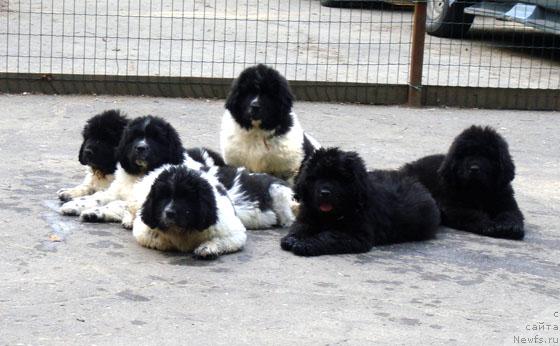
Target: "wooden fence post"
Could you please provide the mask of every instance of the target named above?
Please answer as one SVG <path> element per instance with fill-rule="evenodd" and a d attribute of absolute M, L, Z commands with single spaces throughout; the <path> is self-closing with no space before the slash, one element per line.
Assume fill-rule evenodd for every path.
<path fill-rule="evenodd" d="M 408 105 L 411 107 L 421 107 L 423 103 L 422 81 L 423 69 L 424 47 L 426 31 L 426 14 L 427 6 L 425 0 L 419 0 L 415 2 L 413 20 L 412 44 L 409 76 Z"/>

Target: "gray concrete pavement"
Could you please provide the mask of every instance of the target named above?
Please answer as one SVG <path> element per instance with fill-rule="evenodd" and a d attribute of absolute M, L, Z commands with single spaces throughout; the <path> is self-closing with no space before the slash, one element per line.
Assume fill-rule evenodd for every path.
<path fill-rule="evenodd" d="M 560 336 L 558 331 L 534 331 L 525 329 L 540 322 L 558 326 L 560 275 L 559 207 L 560 203 L 559 130 L 558 113 L 406 108 L 310 103 L 295 104 L 304 127 L 325 145 L 337 145 L 360 152 L 371 168 L 391 168 L 426 154 L 444 151 L 456 134 L 471 123 L 495 125 L 508 140 L 519 172 L 514 184 L 527 224 L 527 239 L 522 242 L 491 239 L 444 228 L 434 241 L 376 248 L 367 254 L 303 258 L 281 251 L 278 240 L 287 230 L 250 231 L 246 250 L 209 262 L 194 261 L 189 255 L 164 253 L 142 248 L 135 243 L 130 233 L 117 225 L 80 223 L 76 219 L 57 215 L 56 189 L 80 182 L 83 172 L 77 160 L 81 128 L 88 117 L 103 109 L 118 107 L 133 116 L 151 113 L 163 116 L 176 126 L 187 146 L 206 145 L 218 150 L 218 131 L 223 101 L 121 97 L 0 95 L 0 163 L 0 213 L 2 248 L 0 252 L 0 344 L 11 345 L 185 345 L 276 344 L 308 345 L 345 344 L 493 345 L 514 344 L 514 337 Z"/>
<path fill-rule="evenodd" d="M 382 5 L 364 10 L 321 7 L 318 0 L 265 1 L 245 0 L 208 0 L 178 1 L 173 0 L 133 1 L 60 1 L 0 0 L 0 71 L 43 73 L 212 77 L 234 77 L 250 64 L 263 63 L 272 64 L 291 80 L 307 80 L 396 84 L 406 84 L 408 80 L 412 23 L 412 14 L 410 10 Z M 560 84 L 559 46 L 557 37 L 538 33 L 531 29 L 507 22 L 477 19 L 468 40 L 444 39 L 428 36 L 426 42 L 424 84 L 436 85 L 527 88 L 558 88 Z"/>

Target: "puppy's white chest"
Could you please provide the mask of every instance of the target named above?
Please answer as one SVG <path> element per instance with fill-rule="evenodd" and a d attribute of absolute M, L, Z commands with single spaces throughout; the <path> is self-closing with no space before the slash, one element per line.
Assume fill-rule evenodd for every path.
<path fill-rule="evenodd" d="M 296 173 L 303 158 L 303 132 L 294 114 L 294 125 L 286 134 L 279 136 L 272 136 L 271 132 L 254 129 L 248 131 L 240 127 L 226 109 L 222 122 L 221 141 L 222 153 L 226 162 L 230 165 L 237 166 L 243 166 L 254 172 L 268 173 L 286 179 L 290 178 Z"/>
<path fill-rule="evenodd" d="M 297 170 L 298 165 L 302 158 L 302 152 L 286 138 L 284 136 L 276 137 L 272 137 L 260 133 L 256 135 L 239 133 L 238 137 L 234 135 L 230 136 L 230 144 L 224 153 L 224 157 L 227 162 L 235 166 L 246 166 L 250 171 L 257 172 L 263 172 L 278 175 L 282 175 Z"/>

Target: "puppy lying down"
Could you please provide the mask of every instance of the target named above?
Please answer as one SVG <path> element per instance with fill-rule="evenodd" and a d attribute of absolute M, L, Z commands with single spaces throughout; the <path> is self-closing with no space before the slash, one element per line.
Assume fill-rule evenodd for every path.
<path fill-rule="evenodd" d="M 206 178 L 215 180 L 220 183 L 234 207 L 237 216 L 247 229 L 268 229 L 274 227 L 289 227 L 294 222 L 295 218 L 293 211 L 297 204 L 293 198 L 293 192 L 286 182 L 271 175 L 260 173 L 250 173 L 246 169 L 227 166 L 200 167 L 200 169 Z M 128 207 L 129 212 L 123 220 L 123 227 L 128 228 L 132 226 L 133 219 L 153 187 L 153 182 L 162 174 L 160 173 L 174 166 L 166 165 L 145 177 L 142 181 L 134 186 L 133 197 L 129 202 Z"/>
<path fill-rule="evenodd" d="M 415 179 L 401 176 L 399 171 L 375 171 L 367 172 L 363 160 L 354 152 L 345 152 L 335 148 L 317 150 L 304 164 L 295 185 L 295 191 L 301 203 L 299 213 L 287 236 L 281 239 L 281 248 L 301 256 L 314 256 L 328 254 L 355 253 L 367 252 L 374 246 L 431 239 L 435 236 L 440 219 L 439 211 L 435 202 L 427 190 Z"/>
<path fill-rule="evenodd" d="M 90 118 L 84 127 L 82 133 L 83 141 L 79 150 L 79 162 L 83 165 L 87 166 L 87 173 L 82 183 L 72 188 L 63 188 L 57 191 L 57 195 L 59 199 L 65 202 L 78 197 L 89 195 L 107 189 L 114 179 L 114 173 L 117 167 L 117 160 L 115 157 L 115 152 L 123 132 L 128 122 L 125 116 L 117 110 L 108 110 Z"/>
<path fill-rule="evenodd" d="M 515 175 L 515 167 L 505 139 L 490 127 L 472 126 L 457 136 L 446 154 L 433 155 L 422 158 L 403 167 L 402 172 L 419 180 L 426 186 L 438 203 L 442 216 L 442 225 L 490 237 L 518 240 L 524 239 L 524 217 L 517 204 L 511 183 Z"/>
<path fill-rule="evenodd" d="M 223 254 L 235 252 L 242 249 L 246 241 L 246 230 L 241 221 L 238 217 L 225 189 L 214 176 L 205 172 L 190 169 L 185 166 L 176 166 L 166 165 L 150 174 L 138 184 L 139 191 L 149 191 L 139 210 L 133 224 L 133 234 L 138 243 L 145 247 L 166 251 L 178 250 L 184 252 L 193 252 L 196 257 L 203 259 L 213 259 Z"/>

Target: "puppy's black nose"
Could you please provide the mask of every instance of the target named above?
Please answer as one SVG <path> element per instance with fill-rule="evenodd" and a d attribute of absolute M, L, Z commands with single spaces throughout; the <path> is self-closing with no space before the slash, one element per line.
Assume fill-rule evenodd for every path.
<path fill-rule="evenodd" d="M 174 220 L 176 216 L 176 211 L 174 209 L 170 208 L 166 208 L 164 211 L 165 218 L 169 220 Z"/>
<path fill-rule="evenodd" d="M 145 143 L 140 143 L 135 146 L 135 151 L 138 153 L 144 153 L 147 149 L 147 144 Z"/>
<path fill-rule="evenodd" d="M 327 197 L 331 195 L 331 191 L 329 189 L 323 188 L 319 191 L 321 197 Z"/>
<path fill-rule="evenodd" d="M 480 166 L 476 164 L 472 164 L 469 169 L 470 169 L 471 172 L 475 173 L 480 171 Z"/>
<path fill-rule="evenodd" d="M 259 100 L 260 99 L 256 98 L 252 100 L 249 105 L 251 107 L 249 108 L 255 109 L 255 110 L 260 108 L 260 105 Z"/>

